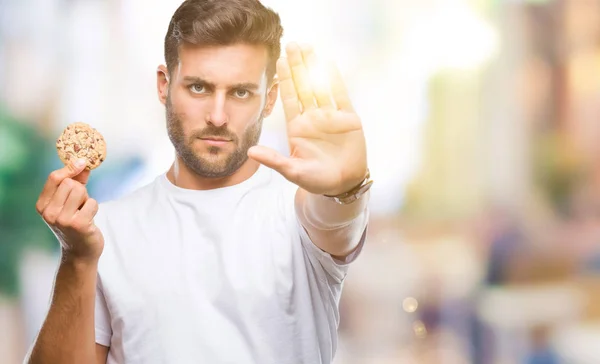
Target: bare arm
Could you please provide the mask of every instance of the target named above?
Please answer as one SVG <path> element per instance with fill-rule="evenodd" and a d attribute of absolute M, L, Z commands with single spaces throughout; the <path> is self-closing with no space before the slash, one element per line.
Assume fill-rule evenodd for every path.
<path fill-rule="evenodd" d="M 85 160 L 72 162 L 63 168 L 51 173 L 36 204 L 37 211 L 55 234 L 62 246 L 62 258 L 58 270 L 54 286 L 52 299 L 48 314 L 37 338 L 25 362 L 31 364 L 84 364 L 100 362 L 106 363 L 107 349 L 97 348 L 95 341 L 95 302 L 98 262 L 104 246 L 103 236 L 93 220 L 98 210 L 98 203 L 89 197 L 85 187 L 90 171 L 84 171 Z"/>
<path fill-rule="evenodd" d="M 96 363 L 99 364 L 106 364 L 108 356 L 109 349 L 110 348 L 99 344 L 96 344 Z"/>
<path fill-rule="evenodd" d="M 355 250 L 366 227 L 366 217 L 363 213 L 367 207 L 369 196 L 368 192 L 355 202 L 347 205 L 341 205 L 324 196 L 312 194 L 300 188 L 296 194 L 295 208 L 300 221 L 315 245 L 337 258 L 342 259 Z"/>
<path fill-rule="evenodd" d="M 352 191 L 365 177 L 367 169 L 366 143 L 361 121 L 353 107 L 339 70 L 332 66 L 326 82 L 317 82 L 310 77 L 319 74 L 319 63 L 311 46 L 292 43 L 286 47 L 287 58 L 281 58 L 277 63 L 278 84 L 285 113 L 290 156 L 286 157 L 276 151 L 264 146 L 255 146 L 248 150 L 249 157 L 277 171 L 288 180 L 298 186 L 295 202 L 297 216 L 315 245 L 337 258 L 348 256 L 356 248 L 364 231 L 367 214 L 363 214 L 368 202 L 368 194 L 348 205 L 340 205 L 322 195 L 336 196 Z"/>
<path fill-rule="evenodd" d="M 94 311 L 96 288 L 97 262 L 83 262 L 65 258 L 60 264 L 57 275 L 51 304 L 48 314 L 34 345 L 28 363 L 33 364 L 56 363 L 106 363 L 106 356 L 97 359 L 94 329 Z M 99 351 L 99 355 L 106 354 Z"/>

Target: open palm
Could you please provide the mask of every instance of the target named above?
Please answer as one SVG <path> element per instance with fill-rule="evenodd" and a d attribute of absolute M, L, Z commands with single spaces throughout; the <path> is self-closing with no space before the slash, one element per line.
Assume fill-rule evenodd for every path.
<path fill-rule="evenodd" d="M 320 87 L 310 80 L 309 70 L 316 68 L 316 57 L 311 47 L 291 44 L 285 49 L 288 57 L 280 59 L 277 64 L 277 71 L 280 82 L 280 94 L 286 116 L 288 140 L 290 149 L 290 157 L 285 157 L 273 150 L 262 146 L 252 147 L 249 152 L 250 157 L 282 174 L 285 178 L 311 193 L 318 194 L 336 195 L 348 191 L 364 179 L 367 167 L 365 139 L 360 119 L 353 108 L 339 71 L 333 66 L 329 71 L 329 87 Z"/>

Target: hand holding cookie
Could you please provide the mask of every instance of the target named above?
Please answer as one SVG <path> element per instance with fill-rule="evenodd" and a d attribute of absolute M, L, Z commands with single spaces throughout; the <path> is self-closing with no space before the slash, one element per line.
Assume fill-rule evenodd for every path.
<path fill-rule="evenodd" d="M 101 255 L 104 244 L 103 236 L 93 221 L 98 209 L 98 203 L 93 199 L 89 197 L 84 184 L 87 180 L 87 173 L 81 175 L 86 167 L 86 162 L 83 158 L 74 160 L 61 169 L 53 171 L 49 176 L 36 204 L 36 209 L 55 234 L 60 242 L 63 250 L 67 257 L 89 261 L 97 260 Z"/>
<path fill-rule="evenodd" d="M 99 258 L 103 250 L 104 240 L 101 232 L 95 225 L 93 220 L 98 210 L 98 203 L 89 196 L 85 186 L 91 169 L 97 168 L 104 160 L 106 153 L 106 145 L 101 135 L 87 124 L 81 123 L 76 123 L 68 126 L 57 140 L 57 149 L 60 159 L 65 163 L 65 167 L 54 171 L 50 174 L 36 204 L 36 209 L 55 234 L 60 242 L 66 257 L 93 262 Z"/>

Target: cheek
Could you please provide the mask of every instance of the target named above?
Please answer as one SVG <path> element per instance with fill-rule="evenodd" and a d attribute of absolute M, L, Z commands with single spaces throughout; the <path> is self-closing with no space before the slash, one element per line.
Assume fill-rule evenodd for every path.
<path fill-rule="evenodd" d="M 244 130 L 250 127 L 257 122 L 260 118 L 263 111 L 263 101 L 259 97 L 247 103 L 241 104 L 232 105 L 230 109 L 229 113 L 231 120 L 235 120 L 238 125 L 240 125 L 240 129 Z"/>
<path fill-rule="evenodd" d="M 238 121 L 235 125 L 231 124 L 230 129 L 235 131 L 235 132 L 240 138 L 250 130 L 254 129 L 260 119 L 258 113 L 253 112 L 251 113 L 247 113 L 243 119 L 238 119 Z"/>
<path fill-rule="evenodd" d="M 206 114 L 203 112 L 204 108 L 200 99 L 195 99 L 186 95 L 178 94 L 174 94 L 171 98 L 171 103 L 173 110 L 176 114 L 179 120 L 184 124 L 195 123 L 203 121 Z"/>

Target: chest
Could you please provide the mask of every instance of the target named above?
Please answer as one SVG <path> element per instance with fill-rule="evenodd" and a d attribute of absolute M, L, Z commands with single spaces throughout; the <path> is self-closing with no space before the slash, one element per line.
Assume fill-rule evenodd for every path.
<path fill-rule="evenodd" d="M 159 344 L 170 341 L 172 336 L 180 339 L 172 345 L 178 345 L 187 338 L 201 338 L 206 344 L 215 340 L 214 347 L 238 337 L 240 329 L 251 331 L 261 329 L 252 335 L 257 338 L 272 332 L 279 332 L 286 326 L 297 292 L 294 286 L 304 267 L 303 255 L 296 227 L 283 217 L 276 214 L 253 215 L 234 213 L 200 214 L 179 209 L 177 213 L 164 213 L 160 219 L 144 214 L 128 221 L 128 226 L 109 229 L 107 247 L 103 255 L 102 282 L 114 332 L 118 332 L 124 346 L 132 342 L 142 345 L 155 341 Z M 206 327 L 211 327 L 211 336 L 204 339 Z"/>

